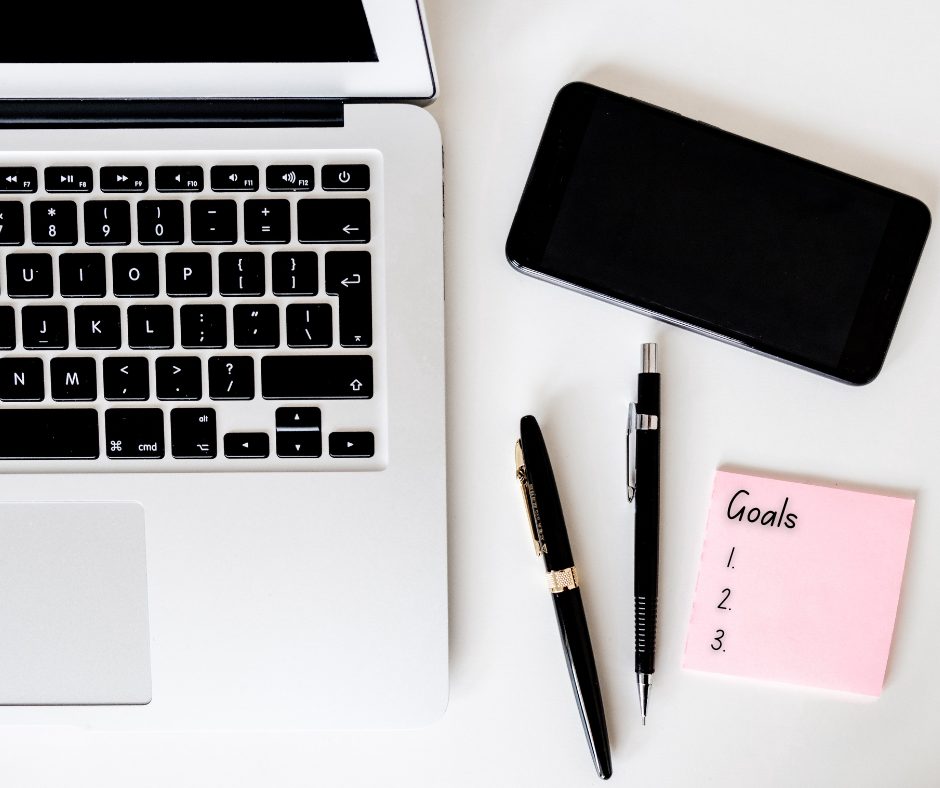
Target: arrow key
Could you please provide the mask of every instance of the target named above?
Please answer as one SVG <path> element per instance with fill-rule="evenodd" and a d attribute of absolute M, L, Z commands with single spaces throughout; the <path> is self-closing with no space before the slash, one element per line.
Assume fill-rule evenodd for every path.
<path fill-rule="evenodd" d="M 301 243 L 368 243 L 371 238 L 370 213 L 370 203 L 368 199 L 303 199 L 298 202 L 298 237 Z"/>
<path fill-rule="evenodd" d="M 374 456 L 374 436 L 372 432 L 362 431 L 355 432 L 334 432 L 329 435 L 329 453 L 332 458 L 362 458 Z"/>
<path fill-rule="evenodd" d="M 294 457 L 303 458 L 320 457 L 322 453 L 322 439 L 320 431 L 288 432 L 279 430 L 276 434 L 276 448 L 278 457 Z"/>
<path fill-rule="evenodd" d="M 269 437 L 267 433 L 229 433 L 224 436 L 223 444 L 225 457 L 229 458 L 244 459 L 268 457 L 270 452 Z"/>

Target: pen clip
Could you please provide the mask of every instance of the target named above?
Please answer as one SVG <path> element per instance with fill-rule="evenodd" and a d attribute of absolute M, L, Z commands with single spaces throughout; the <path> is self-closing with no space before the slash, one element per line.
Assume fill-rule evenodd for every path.
<path fill-rule="evenodd" d="M 637 418 L 636 407 L 635 403 L 629 402 L 628 411 L 626 433 L 626 484 L 627 498 L 628 502 L 633 502 L 635 495 L 636 469 L 635 465 L 636 453 L 636 447 L 635 443 Z M 634 444 L 633 453 L 633 463 L 631 463 L 631 440 Z"/>
<path fill-rule="evenodd" d="M 525 509 L 530 526 L 533 543 L 537 557 L 543 555 L 547 550 L 544 540 L 540 538 L 541 530 L 538 515 L 538 508 L 533 488 L 529 482 L 521 441 L 517 441 L 515 445 L 516 476 L 521 486 Z"/>

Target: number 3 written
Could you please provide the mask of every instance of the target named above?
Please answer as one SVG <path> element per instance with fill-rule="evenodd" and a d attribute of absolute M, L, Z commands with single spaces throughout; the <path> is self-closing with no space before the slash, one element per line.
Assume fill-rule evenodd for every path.
<path fill-rule="evenodd" d="M 716 634 L 711 645 L 711 649 L 716 651 L 723 650 L 723 645 L 722 640 L 726 632 L 722 629 L 717 629 Z"/>

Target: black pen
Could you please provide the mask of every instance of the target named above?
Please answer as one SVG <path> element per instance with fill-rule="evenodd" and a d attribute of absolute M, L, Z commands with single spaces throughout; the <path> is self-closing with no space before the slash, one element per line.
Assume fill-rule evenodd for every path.
<path fill-rule="evenodd" d="M 524 416 L 520 425 L 520 439 L 516 444 L 516 474 L 522 488 L 537 556 L 543 556 L 569 674 L 582 723 L 597 773 L 603 779 L 608 779 L 612 773 L 610 749 L 601 693 L 586 619 L 579 586 L 579 577 L 573 559 L 561 505 L 546 447 L 536 419 L 532 416 Z"/>
<path fill-rule="evenodd" d="M 655 645 L 658 593 L 660 474 L 660 377 L 657 367 L 657 347 L 655 343 L 644 343 L 642 347 L 642 367 L 638 377 L 636 406 L 631 403 L 628 414 L 627 435 L 627 499 L 634 502 L 635 512 L 634 591 L 635 600 L 635 667 L 642 722 L 646 723 L 650 678 L 655 668 Z M 630 435 L 635 433 L 635 468 L 631 479 L 630 458 Z"/>

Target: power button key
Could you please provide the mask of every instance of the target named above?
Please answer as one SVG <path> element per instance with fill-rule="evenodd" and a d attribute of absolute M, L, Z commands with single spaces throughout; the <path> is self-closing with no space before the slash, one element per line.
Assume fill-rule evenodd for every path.
<path fill-rule="evenodd" d="M 360 191 L 368 190 L 370 186 L 370 173 L 368 165 L 339 165 L 324 165 L 322 169 L 322 186 L 324 190 L 333 191 L 343 190 Z"/>

